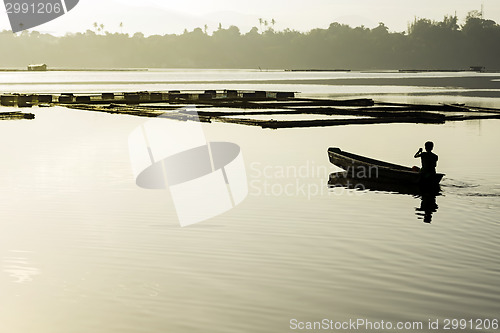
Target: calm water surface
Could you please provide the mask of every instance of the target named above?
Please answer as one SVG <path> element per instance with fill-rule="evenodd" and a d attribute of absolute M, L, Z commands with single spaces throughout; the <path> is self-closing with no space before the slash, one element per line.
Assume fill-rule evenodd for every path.
<path fill-rule="evenodd" d="M 272 130 L 216 123 L 203 125 L 208 140 L 236 142 L 242 148 L 250 187 L 247 199 L 234 210 L 194 226 L 180 229 L 169 192 L 138 189 L 129 164 L 128 135 L 145 119 L 56 108 L 33 108 L 34 121 L 0 121 L 1 147 L 0 192 L 0 332 L 68 333 L 74 332 L 290 332 L 290 319 L 302 321 L 365 319 L 376 321 L 423 321 L 450 318 L 500 318 L 500 219 L 499 120 L 457 122 L 444 125 L 401 124 Z M 499 88 L 468 88 L 452 82 L 473 74 L 438 74 L 449 78 L 450 85 L 436 87 L 431 74 L 419 75 L 431 84 L 413 86 L 405 73 L 265 73 L 245 71 L 156 71 L 131 73 L 45 73 L 35 78 L 33 73 L 0 73 L 1 91 L 110 91 L 160 89 L 197 89 L 206 87 L 295 90 L 307 95 L 340 96 L 367 95 L 379 100 L 434 103 L 457 102 L 500 108 Z M 428 140 L 434 140 L 439 158 L 438 169 L 446 174 L 431 224 L 423 222 L 420 197 L 377 191 L 359 191 L 327 187 L 328 175 L 337 169 L 328 162 L 326 150 L 331 146 L 404 165 L 418 165 L 412 154 Z M 367 78 L 400 79 L 400 85 L 357 85 L 355 81 Z M 497 75 L 477 77 L 479 81 L 499 80 Z M 353 79 L 353 84 L 334 84 L 335 79 Z M 290 80 L 286 83 L 260 82 L 267 80 Z M 300 83 L 304 78 L 317 83 Z"/>

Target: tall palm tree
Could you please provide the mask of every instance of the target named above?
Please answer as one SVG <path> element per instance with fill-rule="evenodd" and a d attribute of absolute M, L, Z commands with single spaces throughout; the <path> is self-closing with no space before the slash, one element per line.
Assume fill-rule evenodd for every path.
<path fill-rule="evenodd" d="M 207 34 L 208 26 L 206 23 L 204 26 L 204 33 Z"/>
<path fill-rule="evenodd" d="M 271 20 L 271 24 L 273 28 L 274 31 L 274 27 L 276 23 L 275 19 L 274 18 Z"/>
<path fill-rule="evenodd" d="M 104 24 L 101 23 L 100 25 L 100 29 L 104 34 Z"/>
<path fill-rule="evenodd" d="M 120 22 L 119 26 L 121 31 L 122 34 L 123 32 L 123 22 Z"/>
<path fill-rule="evenodd" d="M 264 21 L 263 18 L 259 18 L 260 29 L 262 33 L 262 25 Z"/>

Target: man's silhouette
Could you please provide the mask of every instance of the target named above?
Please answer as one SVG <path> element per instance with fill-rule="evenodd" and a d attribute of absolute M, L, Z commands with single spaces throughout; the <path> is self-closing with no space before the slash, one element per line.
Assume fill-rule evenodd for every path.
<path fill-rule="evenodd" d="M 414 156 L 416 158 L 421 158 L 421 162 L 422 166 L 420 173 L 421 181 L 424 182 L 432 181 L 436 174 L 436 167 L 438 159 L 438 156 L 432 152 L 434 146 L 433 142 L 429 141 L 425 143 L 425 153 L 421 147 Z"/>

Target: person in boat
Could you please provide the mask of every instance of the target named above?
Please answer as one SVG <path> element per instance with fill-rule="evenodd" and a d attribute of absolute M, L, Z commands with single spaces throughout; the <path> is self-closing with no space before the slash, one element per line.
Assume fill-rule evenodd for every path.
<path fill-rule="evenodd" d="M 414 156 L 416 158 L 421 158 L 422 169 L 420 169 L 421 181 L 431 181 L 435 177 L 436 173 L 436 167 L 438 159 L 438 156 L 432 152 L 434 146 L 433 142 L 429 141 L 425 143 L 425 153 L 421 147 Z"/>

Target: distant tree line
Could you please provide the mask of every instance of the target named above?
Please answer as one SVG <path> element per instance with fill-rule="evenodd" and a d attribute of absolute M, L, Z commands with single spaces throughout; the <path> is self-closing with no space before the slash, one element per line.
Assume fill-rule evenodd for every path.
<path fill-rule="evenodd" d="M 187 31 L 179 35 L 156 35 L 145 37 L 141 32 L 133 35 L 106 32 L 103 25 L 95 24 L 96 31 L 88 30 L 84 33 L 68 34 L 62 37 L 26 31 L 16 35 L 8 31 L 0 32 L 0 68 L 23 67 L 31 63 L 46 63 L 49 67 L 78 68 L 222 68 L 301 69 L 462 69 L 471 66 L 484 66 L 489 69 L 500 69 L 500 26 L 492 20 L 484 19 L 480 12 L 470 12 L 461 26 L 456 16 L 447 16 L 441 21 L 433 21 L 426 19 L 415 19 L 405 32 L 390 32 L 383 22 L 373 29 L 362 27 L 354 27 L 333 22 L 327 29 L 315 29 L 305 33 L 288 29 L 281 31 L 274 30 L 274 22 L 264 31 L 255 27 L 243 35 L 235 25 L 226 29 L 221 26 L 210 35 L 205 27 Z"/>

